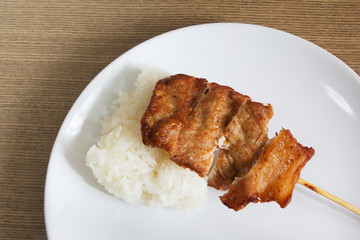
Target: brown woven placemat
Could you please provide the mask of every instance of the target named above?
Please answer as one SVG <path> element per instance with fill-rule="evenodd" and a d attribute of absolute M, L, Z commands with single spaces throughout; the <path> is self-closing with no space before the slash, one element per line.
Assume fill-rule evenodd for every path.
<path fill-rule="evenodd" d="M 0 137 L 0 239 L 46 239 L 46 234 L 43 213 L 43 199 L 45 178 L 48 161 L 52 146 L 60 126 L 69 109 L 80 93 L 97 73 L 110 62 L 130 48 L 152 37 L 167 31 L 190 25 L 213 22 L 237 22 L 257 24 L 271 27 L 286 31 L 304 38 L 329 51 L 346 63 L 359 74 L 360 70 L 360 1 L 354 1 L 227 1 L 141 1 L 137 0 L 131 1 L 27 1 L 0 1 L 0 8 L 0 94 Z"/>

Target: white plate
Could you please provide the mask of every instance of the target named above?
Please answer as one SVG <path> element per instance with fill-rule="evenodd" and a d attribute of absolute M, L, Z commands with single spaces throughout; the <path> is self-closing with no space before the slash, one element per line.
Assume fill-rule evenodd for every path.
<path fill-rule="evenodd" d="M 290 129 L 302 144 L 315 147 L 316 154 L 301 173 L 303 178 L 360 207 L 360 160 L 360 78 L 346 65 L 328 52 L 305 40 L 284 32 L 254 25 L 222 23 L 193 26 L 181 29 L 158 36 L 141 44 L 122 55 L 102 71 L 83 92 L 73 106 L 61 127 L 52 151 L 47 174 L 45 193 L 45 215 L 47 232 L 49 239 L 278 239 L 360 239 L 360 218 L 353 213 L 321 197 L 299 185 L 295 188 L 292 202 L 283 210 L 275 203 L 251 204 L 239 212 L 227 209 L 219 200 L 216 191 L 209 189 L 209 202 L 200 210 L 189 212 L 129 205 L 108 194 L 96 181 L 89 168 L 85 166 L 85 155 L 88 149 L 99 137 L 99 120 L 119 91 L 128 91 L 133 88 L 132 84 L 143 67 L 155 67 L 172 73 L 184 73 L 206 78 L 210 81 L 231 86 L 240 92 L 249 95 L 255 100 L 273 105 L 275 114 L 269 125 L 270 137 L 283 126 Z"/>

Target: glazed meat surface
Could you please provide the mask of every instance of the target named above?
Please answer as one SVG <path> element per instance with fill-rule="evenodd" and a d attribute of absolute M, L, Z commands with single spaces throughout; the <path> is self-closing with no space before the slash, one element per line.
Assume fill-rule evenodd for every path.
<path fill-rule="evenodd" d="M 225 128 L 229 123 L 238 109 L 244 104 L 247 98 L 236 92 L 232 89 L 228 87 L 219 85 L 215 83 L 210 83 L 195 107 L 185 122 L 179 134 L 176 150 L 171 153 L 171 159 L 179 165 L 190 168 L 196 172 L 202 177 L 206 176 L 211 166 L 214 155 L 214 151 L 217 146 L 219 138 L 224 135 Z"/>
<path fill-rule="evenodd" d="M 268 141 L 267 128 L 267 124 L 273 115 L 273 111 L 271 105 L 266 105 L 248 100 L 238 111 L 235 116 L 225 129 L 225 137 L 228 147 L 227 149 L 220 149 L 219 152 L 209 173 L 208 185 L 220 190 L 227 190 L 233 181 L 235 177 L 243 176 L 250 170 L 262 149 Z"/>
<path fill-rule="evenodd" d="M 198 99 L 202 94 L 207 86 L 208 82 L 204 79 L 197 78 L 181 74 L 179 74 L 174 76 L 163 79 L 157 82 L 149 105 L 145 113 L 142 118 L 141 124 L 141 128 L 143 143 L 148 146 L 162 148 L 169 152 L 173 152 L 176 146 L 179 133 L 185 120 L 191 111 L 195 106 Z"/>
<path fill-rule="evenodd" d="M 282 129 L 277 136 L 272 139 L 265 147 L 256 163 L 250 171 L 245 175 L 240 177 L 236 177 L 229 189 L 227 193 L 220 197 L 221 201 L 227 206 L 237 211 L 245 207 L 250 203 L 276 201 L 282 208 L 287 206 L 291 199 L 294 187 L 298 180 L 302 169 L 307 162 L 311 159 L 315 152 L 313 148 L 304 147 L 294 138 L 289 130 Z"/>
<path fill-rule="evenodd" d="M 210 83 L 205 80 L 181 74 L 178 74 L 161 80 L 156 84 L 151 101 L 141 121 L 141 129 L 144 144 L 149 146 L 162 148 L 170 153 L 172 160 L 181 166 L 189 168 L 197 173 L 202 177 L 206 176 L 212 164 L 215 149 L 218 145 L 218 141 L 224 134 L 226 127 L 241 107 L 245 104 L 249 97 L 243 95 L 234 91 L 232 88 L 214 83 Z"/>

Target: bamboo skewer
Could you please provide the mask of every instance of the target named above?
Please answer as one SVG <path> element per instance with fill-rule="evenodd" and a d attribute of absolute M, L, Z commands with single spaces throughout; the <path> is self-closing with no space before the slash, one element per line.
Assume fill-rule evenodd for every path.
<path fill-rule="evenodd" d="M 321 195 L 344 207 L 357 214 L 360 215 L 360 209 L 345 201 L 339 198 L 320 188 L 312 184 L 301 178 L 299 178 L 298 183 Z"/>

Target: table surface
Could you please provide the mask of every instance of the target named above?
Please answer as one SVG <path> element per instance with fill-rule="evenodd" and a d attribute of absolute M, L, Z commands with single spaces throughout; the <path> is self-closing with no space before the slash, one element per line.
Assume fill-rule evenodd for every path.
<path fill-rule="evenodd" d="M 235 22 L 256 24 L 275 28 L 294 34 L 310 41 L 329 51 L 347 64 L 359 75 L 360 71 L 360 1 L 325 0 L 321 1 L 268 1 L 261 3 L 254 1 L 225 1 L 221 0 L 209 1 L 196 0 L 186 1 L 145 1 L 141 0 L 125 1 L 75 1 L 4 1 L 0 1 L 0 93 L 0 139 L 0 239 L 46 239 L 43 205 L 44 188 L 47 166 L 51 150 L 58 131 L 67 113 L 78 96 L 95 75 L 114 59 L 129 49 L 146 40 L 159 34 L 182 27 L 198 24 L 216 22 Z"/>

